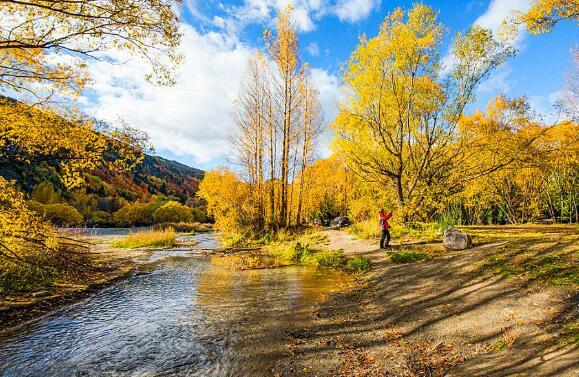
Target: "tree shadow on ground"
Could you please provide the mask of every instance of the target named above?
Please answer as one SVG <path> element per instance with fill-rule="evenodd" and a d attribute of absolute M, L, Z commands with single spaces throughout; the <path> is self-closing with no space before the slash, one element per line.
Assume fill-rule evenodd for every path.
<path fill-rule="evenodd" d="M 505 238 L 486 242 L 473 250 L 444 254 L 432 260 L 413 264 L 393 265 L 385 258 L 376 264 L 375 273 L 360 287 L 349 293 L 334 296 L 317 311 L 314 323 L 292 346 L 292 355 L 281 362 L 279 370 L 299 375 L 309 367 L 319 374 L 357 375 L 494 376 L 521 375 L 536 376 L 577 375 L 579 366 L 579 350 L 561 340 L 559 335 L 563 324 L 578 319 L 577 289 L 547 286 L 532 279 L 516 277 L 509 279 L 488 269 L 488 259 L 499 252 L 515 261 L 524 252 L 521 264 L 551 255 L 557 255 L 561 258 L 576 258 L 576 251 L 569 249 L 573 240 L 535 238 L 515 241 Z M 446 360 L 437 367 L 434 360 L 421 372 L 412 369 L 417 365 L 416 357 L 436 359 L 416 351 L 426 344 L 433 350 L 442 344 L 450 344 L 457 356 L 450 358 L 437 355 L 438 361 Z M 345 369 L 344 352 L 358 355 Z M 378 249 L 367 254 L 373 260 L 386 251 Z M 537 247 L 537 243 L 554 242 L 545 247 Z M 547 281 L 538 275 L 535 280 Z M 419 361 L 424 366 L 424 360 Z"/>

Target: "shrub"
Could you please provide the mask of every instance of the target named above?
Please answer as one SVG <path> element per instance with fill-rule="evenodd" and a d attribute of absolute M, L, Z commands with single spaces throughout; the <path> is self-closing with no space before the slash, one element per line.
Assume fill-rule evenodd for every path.
<path fill-rule="evenodd" d="M 206 223 L 210 222 L 210 219 L 207 213 L 207 208 L 206 204 L 201 206 L 197 206 L 192 208 L 191 211 L 195 222 Z"/>
<path fill-rule="evenodd" d="M 343 250 L 337 250 L 333 251 L 318 251 L 308 256 L 304 256 L 302 259 L 302 263 L 306 264 L 313 265 L 320 267 L 340 267 L 346 265 L 347 259 L 343 254 Z"/>
<path fill-rule="evenodd" d="M 359 272 L 364 271 L 370 269 L 371 265 L 371 261 L 367 258 L 362 256 L 357 256 L 352 259 L 348 261 L 348 269 L 352 271 Z"/>
<path fill-rule="evenodd" d="M 90 215 L 86 223 L 87 223 L 88 226 L 109 226 L 114 225 L 115 222 L 112 214 L 104 211 L 95 211 L 90 214 Z"/>
<path fill-rule="evenodd" d="M 312 250 L 308 245 L 303 245 L 299 242 L 295 242 L 289 245 L 283 244 L 270 247 L 270 252 L 274 257 L 285 260 L 307 265 L 314 265 L 320 267 L 337 267 L 344 266 L 348 260 L 343 254 L 343 250 L 331 251 Z"/>
<path fill-rule="evenodd" d="M 135 233 L 132 233 L 119 240 L 112 243 L 112 247 L 119 248 L 143 248 L 148 247 L 152 248 L 161 247 L 172 247 L 176 245 L 176 237 L 174 229 L 167 229 L 160 231 L 143 231 Z"/>
<path fill-rule="evenodd" d="M 56 225 L 63 226 L 77 225 L 83 222 L 83 217 L 77 209 L 67 204 L 62 203 L 50 204 L 44 204 L 34 201 L 28 201 L 28 207 L 32 210 L 43 216 L 47 220 Z"/>
<path fill-rule="evenodd" d="M 165 223 L 169 222 L 174 223 L 189 223 L 193 221 L 193 218 L 190 207 L 186 206 L 174 201 L 170 201 L 161 206 L 153 212 L 153 220 L 157 223 Z"/>
<path fill-rule="evenodd" d="M 60 192 L 56 191 L 52 183 L 48 181 L 44 181 L 35 186 L 33 190 L 30 195 L 30 199 L 43 204 L 52 204 L 61 202 L 61 196 Z"/>
<path fill-rule="evenodd" d="M 124 226 L 134 226 L 151 225 L 153 222 L 153 213 L 164 204 L 162 203 L 164 202 L 156 201 L 155 202 L 145 203 L 140 203 L 140 202 L 128 204 L 119 209 L 114 215 L 115 222 L 119 225 Z"/>
<path fill-rule="evenodd" d="M 424 260 L 428 260 L 433 257 L 429 254 L 422 252 L 400 251 L 401 252 L 393 253 L 389 254 L 390 259 L 395 263 L 404 264 L 408 263 L 412 263 Z"/>

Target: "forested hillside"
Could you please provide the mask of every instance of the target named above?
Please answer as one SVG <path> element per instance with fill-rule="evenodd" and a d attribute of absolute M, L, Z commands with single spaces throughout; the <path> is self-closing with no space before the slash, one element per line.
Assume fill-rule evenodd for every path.
<path fill-rule="evenodd" d="M 69 119 L 48 109 L 27 106 L 4 96 L 0 101 L 1 119 L 11 126 L 4 129 L 8 135 L 17 133 L 21 129 L 33 130 L 41 125 L 51 125 L 51 132 L 39 133 L 30 132 L 26 137 L 6 138 L 5 153 L 1 159 L 0 176 L 14 183 L 24 193 L 29 206 L 57 225 L 121 226 L 148 225 L 157 222 L 153 215 L 156 210 L 168 202 L 179 205 L 180 215 L 162 216 L 167 221 L 189 220 L 193 211 L 193 218 L 202 221 L 206 220 L 202 203 L 195 199 L 203 171 L 156 156 L 146 154 L 148 140 L 146 135 L 128 126 L 116 126 L 94 121 L 97 126 L 89 130 L 84 121 L 73 117 Z M 55 145 L 35 155 L 36 147 L 57 139 L 66 140 L 66 146 Z M 83 167 L 83 172 L 70 172 L 75 163 Z M 99 163 L 92 157 L 95 152 L 105 157 Z M 82 132 L 81 137 L 70 137 L 72 129 Z M 78 138 L 84 139 L 85 145 Z"/>

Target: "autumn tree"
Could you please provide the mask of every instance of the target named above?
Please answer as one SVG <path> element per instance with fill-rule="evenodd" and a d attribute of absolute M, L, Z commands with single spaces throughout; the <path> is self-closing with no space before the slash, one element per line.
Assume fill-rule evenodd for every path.
<path fill-rule="evenodd" d="M 236 160 L 243 169 L 256 205 L 254 217 L 258 227 L 263 227 L 265 223 L 265 190 L 264 180 L 266 156 L 266 135 L 269 127 L 275 126 L 269 118 L 268 105 L 272 98 L 268 98 L 270 82 L 267 75 L 268 65 L 263 54 L 257 51 L 249 60 L 246 72 L 246 80 L 242 82 L 241 88 L 233 115 L 233 119 L 236 127 L 229 136 L 230 142 L 236 153 Z"/>
<path fill-rule="evenodd" d="M 77 94 L 83 89 L 89 78 L 86 68 L 86 59 L 106 60 L 119 51 L 144 58 L 150 65 L 153 71 L 146 76 L 155 83 L 173 83 L 172 66 L 181 59 L 176 49 L 180 41 L 179 20 L 172 0 L 129 0 L 125 1 L 107 0 L 82 0 L 76 1 L 58 0 L 24 1 L 18 0 L 0 0 L 0 17 L 2 21 L 0 28 L 0 90 L 28 94 L 38 99 L 56 92 L 60 95 L 64 92 Z"/>
<path fill-rule="evenodd" d="M 540 34 L 550 32 L 556 24 L 563 20 L 570 20 L 575 22 L 579 22 L 579 1 L 575 0 L 533 0 L 529 9 L 525 12 L 516 12 L 512 21 L 515 25 L 522 24 L 533 34 Z"/>
<path fill-rule="evenodd" d="M 452 48 L 454 63 L 449 74 L 445 75 L 439 58 L 444 28 L 433 9 L 423 4 L 417 4 L 407 12 L 397 9 L 387 17 L 375 39 L 363 38 L 351 57 L 344 74 L 344 80 L 351 95 L 340 105 L 340 112 L 333 126 L 336 134 L 335 147 L 346 159 L 355 172 L 370 181 L 382 182 L 385 187 L 395 191 L 399 207 L 421 207 L 425 199 L 441 197 L 448 186 L 447 178 L 455 171 L 457 157 L 467 145 L 457 146 L 457 125 L 466 107 L 473 100 L 476 86 L 513 53 L 512 48 L 495 40 L 491 32 L 476 26 L 456 36 Z M 488 165 L 484 170 L 493 169 Z"/>
<path fill-rule="evenodd" d="M 452 198 L 460 201 L 450 201 L 464 208 L 461 221 L 468 224 L 475 223 L 521 223 L 543 218 L 547 214 L 554 220 L 571 221 L 576 218 L 577 172 L 579 138 L 576 124 L 566 121 L 556 124 L 542 124 L 540 118 L 535 117 L 524 99 L 508 99 L 504 97 L 498 97 L 487 106 L 486 113 L 480 110 L 469 116 L 464 116 L 459 123 L 461 134 L 473 148 L 463 155 L 463 164 L 467 170 L 476 170 L 483 165 L 492 165 L 499 161 L 503 163 L 503 168 L 479 176 L 465 183 L 461 192 Z"/>
<path fill-rule="evenodd" d="M 296 123 L 301 122 L 297 115 L 300 102 L 300 82 L 304 71 L 299 56 L 298 39 L 295 26 L 292 20 L 293 7 L 289 6 L 283 11 L 278 16 L 275 34 L 268 30 L 263 33 L 269 55 L 273 61 L 275 72 L 272 83 L 279 117 L 281 136 L 281 141 L 280 179 L 281 185 L 279 221 L 281 226 L 285 226 L 290 221 L 288 217 L 290 170 L 292 139 Z"/>
<path fill-rule="evenodd" d="M 299 168 L 297 186 L 296 223 L 301 224 L 303 220 L 303 207 L 304 197 L 308 191 L 308 185 L 317 179 L 316 175 L 310 176 L 305 175 L 306 170 L 313 164 L 315 155 L 314 154 L 316 144 L 323 129 L 323 113 L 318 98 L 318 92 L 311 82 L 310 74 L 306 74 L 300 84 L 300 93 L 302 100 L 302 124 L 300 132 L 298 136 L 300 143 L 296 143 L 297 146 L 301 143 L 301 149 L 299 159 L 299 165 L 294 163 L 294 170 Z M 293 181 L 295 182 L 295 176 Z"/>
<path fill-rule="evenodd" d="M 157 0 L 127 0 L 31 1 L 1 0 L 0 5 L 0 99 L 0 164 L 5 168 L 19 166 L 28 169 L 47 163 L 58 169 L 66 189 L 80 186 L 86 173 L 103 166 L 116 170 L 130 169 L 142 159 L 146 137 L 139 131 L 125 124 L 114 127 L 89 118 L 69 108 L 34 106 L 54 95 L 64 98 L 80 94 L 90 79 L 86 66 L 87 59 L 108 60 L 112 55 L 127 54 L 140 57 L 149 63 L 153 71 L 146 77 L 158 84 L 172 84 L 172 68 L 181 59 L 176 49 L 180 39 L 179 24 L 173 1 Z M 14 182 L 0 178 L 0 246 L 0 262 L 3 271 L 16 271 L 14 276 L 25 276 L 17 269 L 32 264 L 42 274 L 54 268 L 51 264 L 56 259 L 70 260 L 80 246 L 73 240 L 67 240 L 53 231 L 52 227 L 26 205 Z M 21 101 L 11 100 L 7 96 L 17 97 Z"/>
<path fill-rule="evenodd" d="M 257 51 L 251 56 L 233 112 L 234 128 L 230 135 L 236 162 L 241 168 L 240 178 L 247 184 L 250 198 L 246 198 L 252 209 L 246 216 L 256 232 L 302 223 L 304 219 L 302 207 L 307 183 L 306 169 L 313 161 L 317 139 L 322 130 L 323 118 L 317 90 L 313 87 L 310 68 L 300 61 L 297 37 L 292 20 L 292 9 L 288 8 L 279 15 L 276 32 L 265 31 L 266 53 Z M 204 198 L 209 201 L 217 198 Z M 227 174 L 222 178 L 230 178 Z"/>

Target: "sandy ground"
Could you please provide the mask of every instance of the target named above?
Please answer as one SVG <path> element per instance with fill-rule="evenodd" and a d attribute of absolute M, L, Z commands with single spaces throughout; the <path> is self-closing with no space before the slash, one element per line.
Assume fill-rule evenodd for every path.
<path fill-rule="evenodd" d="M 288 355 L 278 363 L 275 375 L 340 376 L 579 376 L 579 349 L 560 340 L 561 323 L 577 317 L 579 300 L 576 290 L 562 287 L 554 287 L 520 278 L 507 279 L 480 272 L 479 266 L 494 252 L 508 241 L 500 240 L 486 243 L 466 251 L 442 253 L 432 260 L 418 263 L 397 265 L 388 260 L 385 251 L 377 249 L 377 245 L 356 239 L 343 231 L 327 231 L 330 249 L 343 249 L 347 256 L 364 255 L 373 260 L 374 270 L 363 278 L 359 287 L 350 292 L 333 296 L 312 314 L 312 321 L 302 328 L 288 335 Z M 394 241 L 393 253 L 398 248 Z"/>

